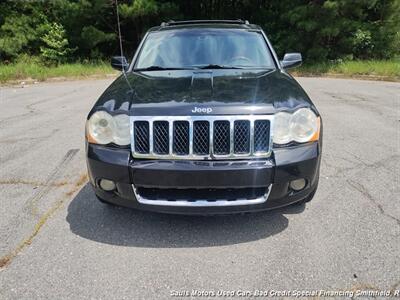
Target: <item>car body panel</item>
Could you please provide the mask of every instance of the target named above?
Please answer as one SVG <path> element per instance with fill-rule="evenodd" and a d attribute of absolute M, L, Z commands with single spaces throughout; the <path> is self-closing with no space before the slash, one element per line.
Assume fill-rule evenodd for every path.
<path fill-rule="evenodd" d="M 294 78 L 290 75 L 280 70 L 248 70 L 184 70 L 162 71 L 134 72 L 119 76 L 101 96 L 94 106 L 92 111 L 101 110 L 118 113 L 124 112 L 133 115 L 198 115 L 192 112 L 193 107 L 212 107 L 212 114 L 218 115 L 229 114 L 265 114 L 274 113 L 280 110 L 290 111 L 302 107 L 311 107 L 316 111 L 310 99 Z M 199 79 L 199 73 L 205 76 Z"/>
<path fill-rule="evenodd" d="M 227 165 L 213 166 L 213 162 L 208 162 L 202 167 L 184 167 L 193 162 L 162 161 L 136 160 L 131 158 L 129 149 L 121 149 L 117 151 L 112 151 L 104 146 L 87 144 L 89 177 L 96 195 L 104 201 L 114 204 L 143 210 L 179 214 L 220 214 L 244 212 L 251 212 L 274 209 L 294 203 L 302 200 L 315 191 L 318 184 L 321 148 L 319 141 L 296 147 L 278 149 L 274 150 L 274 160 L 268 159 L 258 160 L 258 165 L 250 166 L 256 162 L 252 160 L 237 161 L 238 166 Z M 266 202 L 261 204 L 221 207 L 183 207 L 148 205 L 138 203 L 131 185 L 150 186 L 158 183 L 160 178 L 169 176 L 173 178 L 162 179 L 163 188 L 174 187 L 188 188 L 193 187 L 193 182 L 189 179 L 195 177 L 196 187 L 238 188 L 242 184 L 249 185 L 246 181 L 252 178 L 260 178 L 265 181 L 265 185 L 272 184 L 271 192 Z M 297 193 L 289 189 L 289 181 L 300 177 L 307 178 L 307 187 Z M 98 178 L 104 178 L 115 181 L 117 185 L 117 192 L 105 192 L 99 187 Z M 183 172 L 186 179 L 184 183 L 180 181 Z M 137 177 L 142 177 L 140 181 L 136 181 Z M 258 179 L 253 186 L 257 186 Z"/>

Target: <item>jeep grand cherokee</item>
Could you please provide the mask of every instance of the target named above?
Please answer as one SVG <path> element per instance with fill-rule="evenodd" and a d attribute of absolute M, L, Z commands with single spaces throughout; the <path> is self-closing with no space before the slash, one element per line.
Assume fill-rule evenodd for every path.
<path fill-rule="evenodd" d="M 112 58 L 112 67 L 124 71 L 104 92 L 89 113 L 86 126 L 86 143 L 87 163 L 90 181 L 99 200 L 107 203 L 160 212 L 192 214 L 211 214 L 258 211 L 311 201 L 318 186 L 322 139 L 322 125 L 320 115 L 308 96 L 287 70 L 302 63 L 300 53 L 287 53 L 280 62 L 262 28 L 244 21 L 172 21 L 150 29 L 141 42 L 130 64 L 121 56 Z"/>

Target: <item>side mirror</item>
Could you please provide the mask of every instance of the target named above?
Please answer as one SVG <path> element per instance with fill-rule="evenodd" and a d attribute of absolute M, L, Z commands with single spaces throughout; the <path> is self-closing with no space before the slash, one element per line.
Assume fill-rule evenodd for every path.
<path fill-rule="evenodd" d="M 123 56 L 113 56 L 111 60 L 111 64 L 112 68 L 116 69 L 120 71 L 125 70 L 129 67 L 129 65 L 125 57 Z"/>
<path fill-rule="evenodd" d="M 302 63 L 302 58 L 301 53 L 286 53 L 282 61 L 280 61 L 282 68 L 287 69 L 293 68 L 301 65 Z"/>

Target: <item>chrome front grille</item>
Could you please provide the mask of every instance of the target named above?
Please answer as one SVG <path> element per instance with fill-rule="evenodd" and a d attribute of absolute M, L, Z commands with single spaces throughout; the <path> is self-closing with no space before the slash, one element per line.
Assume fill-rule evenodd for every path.
<path fill-rule="evenodd" d="M 213 159 L 235 159 L 246 158 L 267 157 L 271 155 L 272 138 L 271 131 L 273 119 L 273 115 L 255 115 L 249 116 L 175 116 L 171 117 L 163 116 L 131 116 L 131 147 L 133 156 L 139 158 L 168 159 L 192 159 L 196 160 Z"/>

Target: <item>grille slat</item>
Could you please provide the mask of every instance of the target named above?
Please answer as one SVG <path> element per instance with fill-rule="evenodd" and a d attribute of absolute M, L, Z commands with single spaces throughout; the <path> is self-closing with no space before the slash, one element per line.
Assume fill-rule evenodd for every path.
<path fill-rule="evenodd" d="M 174 123 L 173 148 L 173 152 L 177 155 L 188 155 L 189 153 L 189 122 L 187 121 L 175 121 Z"/>
<path fill-rule="evenodd" d="M 234 122 L 234 153 L 237 154 L 245 154 L 250 152 L 250 122 L 246 120 L 238 120 Z"/>
<path fill-rule="evenodd" d="M 214 154 L 219 155 L 226 155 L 230 153 L 230 125 L 229 121 L 215 121 L 214 124 L 213 148 Z"/>
<path fill-rule="evenodd" d="M 257 120 L 255 121 L 254 130 L 254 151 L 257 152 L 268 152 L 269 148 L 270 132 L 270 122 L 267 120 Z"/>
<path fill-rule="evenodd" d="M 149 153 L 149 125 L 148 121 L 136 121 L 134 124 L 135 147 L 135 151 L 139 153 L 144 154 Z"/>
<path fill-rule="evenodd" d="M 209 154 L 210 133 L 209 122 L 207 121 L 196 121 L 194 122 L 193 123 L 193 153 L 197 155 L 204 155 Z"/>
<path fill-rule="evenodd" d="M 155 121 L 153 127 L 153 143 L 154 153 L 158 154 L 163 155 L 169 154 L 169 123 L 166 121 Z"/>
<path fill-rule="evenodd" d="M 133 130 L 132 147 L 133 156 L 138 158 L 183 159 L 234 159 L 258 157 L 268 157 L 271 153 L 271 135 L 270 131 L 272 127 L 273 115 L 260 116 L 215 116 L 163 117 L 136 117 L 132 117 Z"/>

